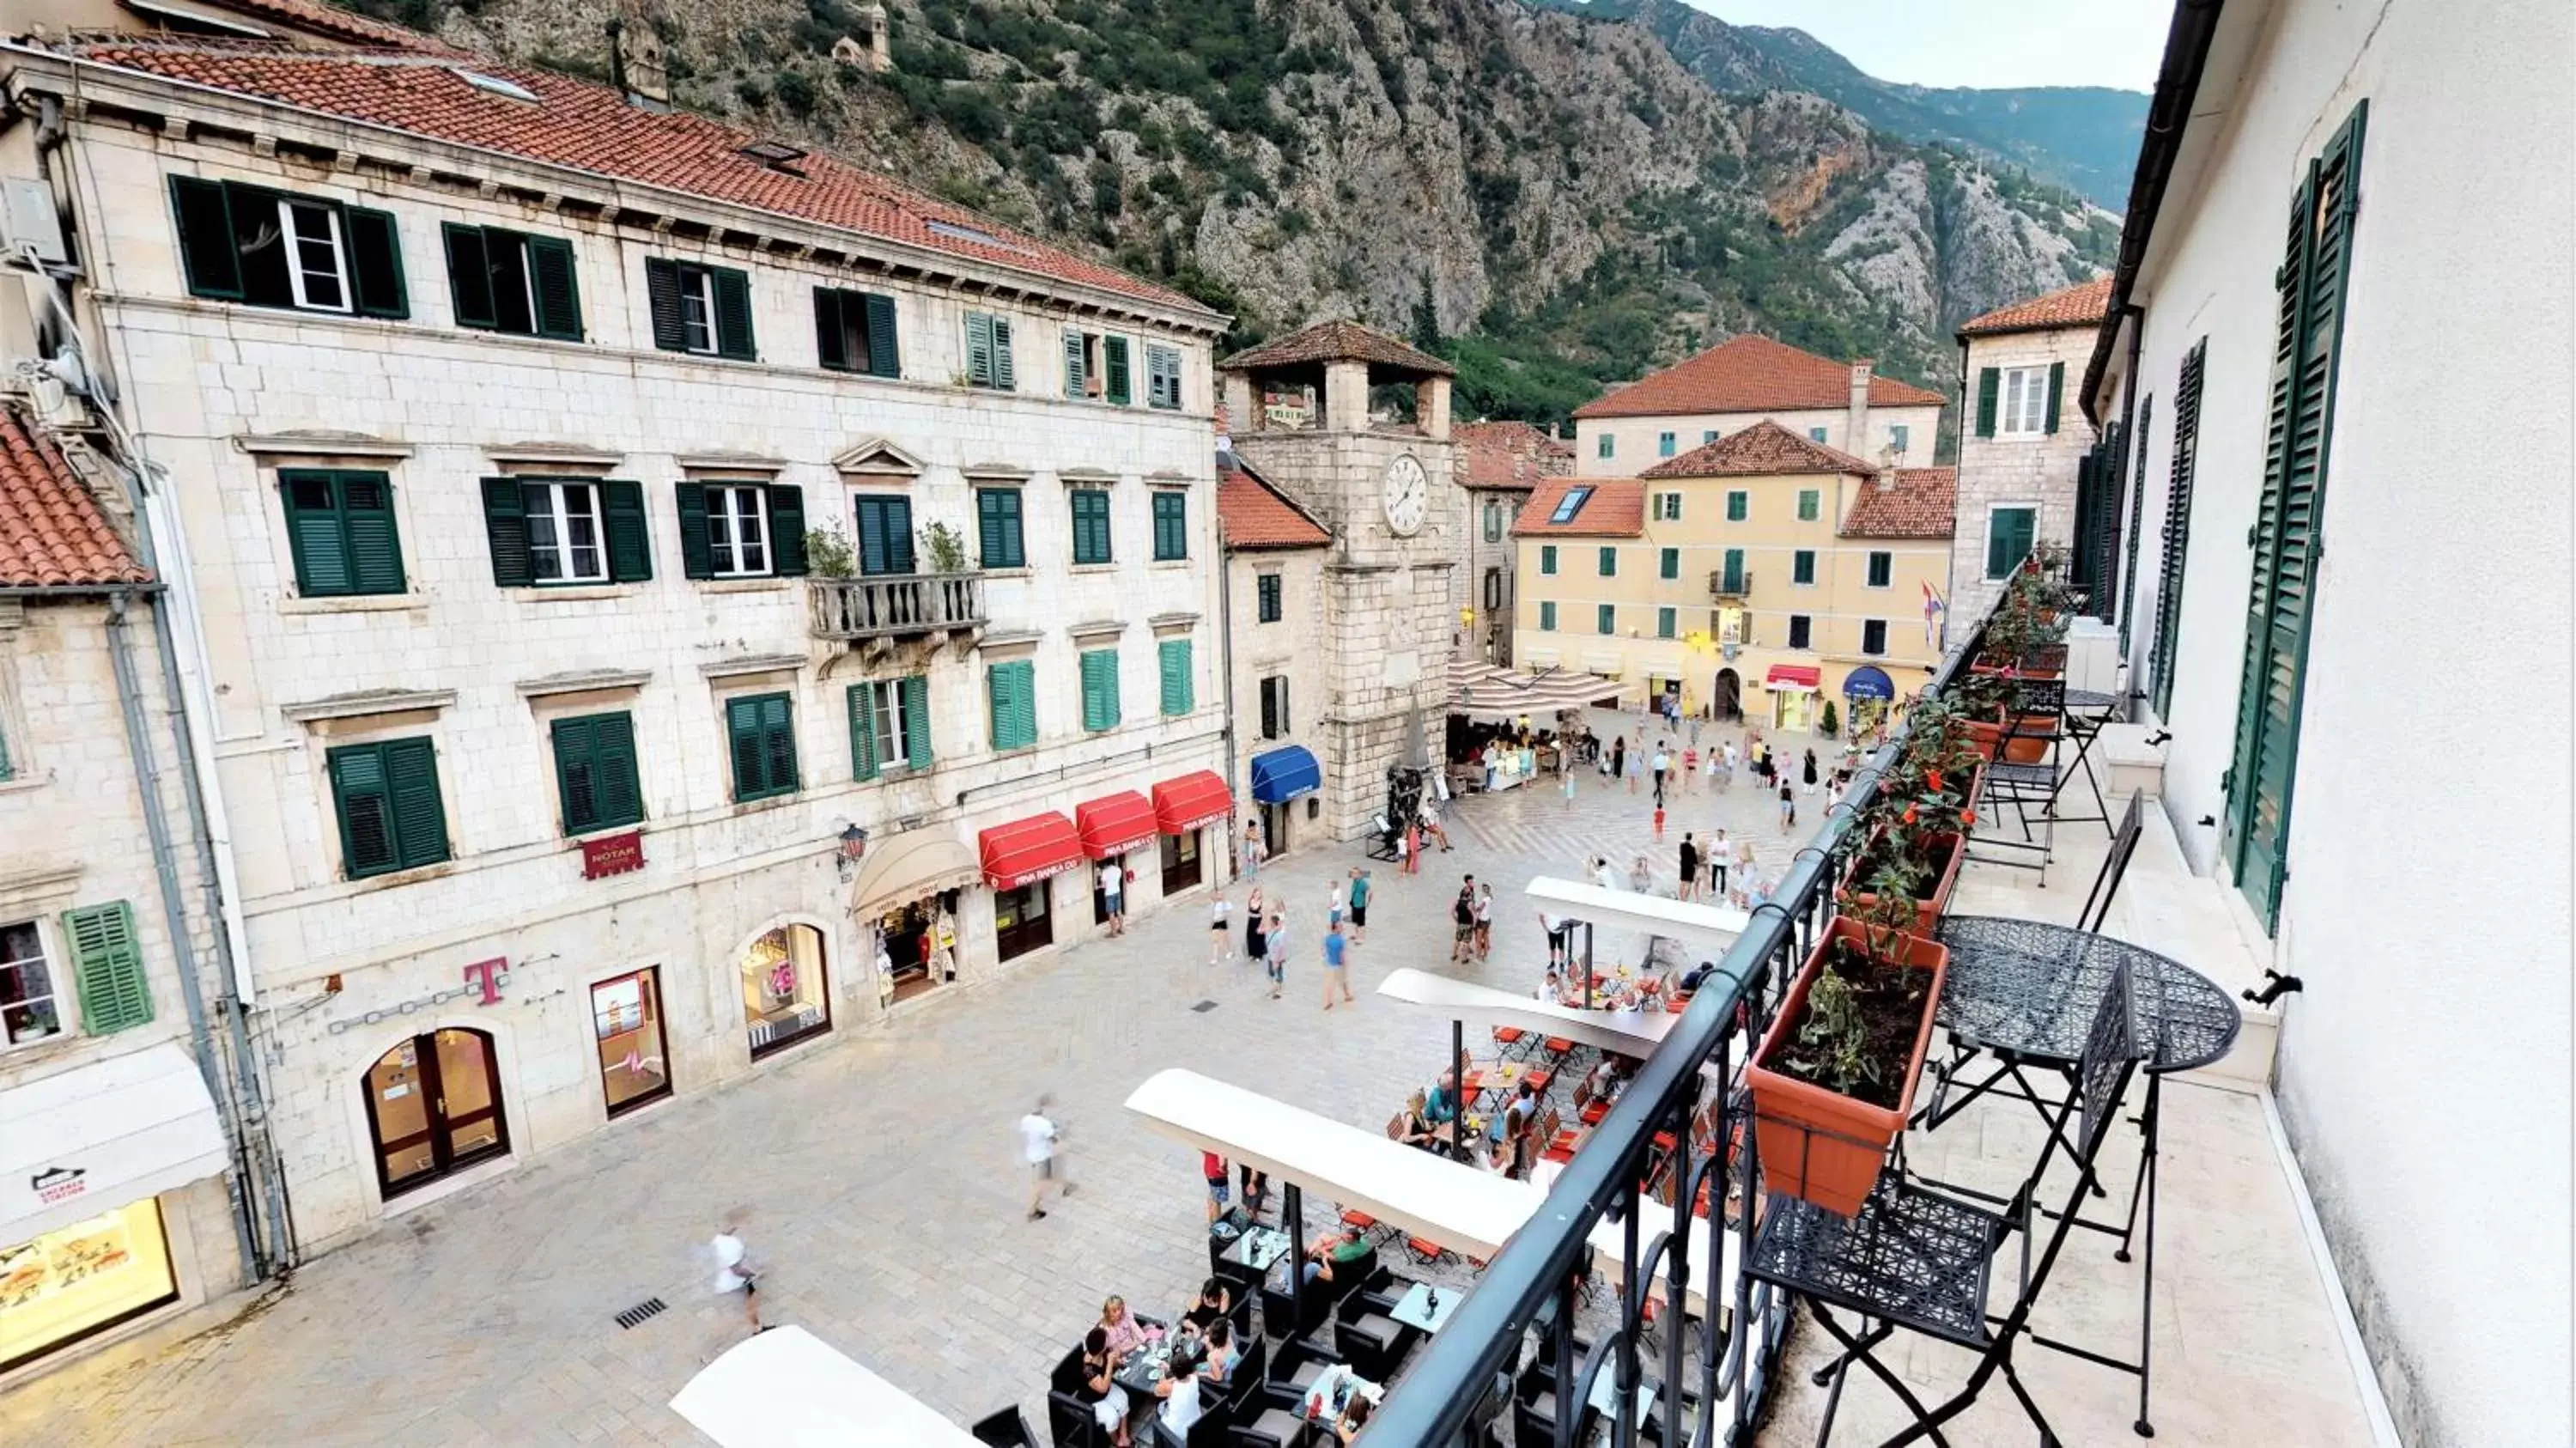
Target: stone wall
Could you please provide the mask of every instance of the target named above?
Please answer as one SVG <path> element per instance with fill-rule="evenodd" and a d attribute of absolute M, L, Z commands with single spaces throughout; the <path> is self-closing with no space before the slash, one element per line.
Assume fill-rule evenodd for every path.
<path fill-rule="evenodd" d="M 1954 640 L 1986 613 L 2000 593 L 2000 584 L 1985 577 L 1989 518 L 1994 507 L 2038 506 L 2037 541 L 2072 547 L 2077 469 L 2096 436 L 2077 404 L 2078 382 L 2092 352 L 2096 329 L 2083 327 L 1972 339 L 1968 349 L 1968 413 L 1962 424 L 1947 625 Z M 2045 367 L 2063 362 L 2066 372 L 2058 429 L 2054 434 L 1984 437 L 1976 436 L 1977 376 L 1984 368 Z"/>

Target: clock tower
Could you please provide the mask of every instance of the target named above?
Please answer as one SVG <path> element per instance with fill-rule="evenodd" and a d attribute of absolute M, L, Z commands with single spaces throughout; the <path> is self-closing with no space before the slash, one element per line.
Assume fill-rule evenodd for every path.
<path fill-rule="evenodd" d="M 1233 452 L 1247 467 L 1318 519 L 1333 537 L 1322 571 L 1324 636 L 1313 641 L 1325 686 L 1316 731 L 1322 754 L 1317 822 L 1335 839 L 1357 838 L 1387 807 L 1387 770 L 1395 764 L 1430 767 L 1445 731 L 1449 652 L 1458 626 L 1452 580 L 1468 546 L 1450 431 L 1451 366 L 1437 358 L 1355 323 L 1327 321 L 1237 354 L 1220 364 Z M 1408 392 L 1412 418 L 1402 418 Z"/>

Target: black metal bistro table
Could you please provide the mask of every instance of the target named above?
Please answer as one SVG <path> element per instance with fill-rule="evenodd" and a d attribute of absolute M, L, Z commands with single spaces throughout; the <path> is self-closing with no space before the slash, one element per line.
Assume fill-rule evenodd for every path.
<path fill-rule="evenodd" d="M 1949 973 L 1935 1015 L 1953 1050 L 1930 1105 L 1918 1113 L 1914 1124 L 1933 1129 L 1988 1092 L 2043 1104 L 2023 1070 L 2027 1066 L 2058 1072 L 2072 1083 L 2093 1017 L 2121 967 L 2129 972 L 2141 1067 L 2149 1083 L 2140 1117 L 2141 1163 L 2124 1222 L 2117 1227 L 2078 1219 L 2078 1224 L 2122 1239 L 2116 1260 L 2128 1262 L 2141 1196 L 2146 1206 L 2141 1322 L 2139 1430 L 2147 1433 L 2151 1368 L 2152 1292 L 2161 1082 L 2166 1075 L 2212 1064 L 2231 1051 L 2243 1023 L 2236 1001 L 2202 974 L 2155 952 L 2108 936 L 2043 922 L 1999 917 L 1958 916 L 1943 920 L 1938 939 L 1950 949 Z M 1945 1099 L 1958 1068 L 1980 1052 L 1994 1057 L 1998 1070 L 1955 1101 Z M 2112 1367 L 2132 1366 L 2080 1353 Z M 2007 1077 L 2019 1091 L 1997 1091 Z M 2044 1153 L 2030 1188 L 2049 1160 Z"/>

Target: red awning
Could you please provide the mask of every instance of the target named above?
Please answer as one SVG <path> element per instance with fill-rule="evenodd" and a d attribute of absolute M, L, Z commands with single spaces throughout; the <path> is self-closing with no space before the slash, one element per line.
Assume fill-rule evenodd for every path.
<path fill-rule="evenodd" d="M 1153 804 L 1161 832 L 1169 834 L 1181 834 L 1229 817 L 1233 811 L 1230 791 L 1221 777 L 1211 771 L 1201 771 L 1153 785 Z"/>
<path fill-rule="evenodd" d="M 1154 810 L 1145 798 L 1132 791 L 1124 791 L 1078 805 L 1075 817 L 1080 843 L 1084 853 L 1094 860 L 1107 860 L 1152 843 L 1157 827 Z"/>
<path fill-rule="evenodd" d="M 984 830 L 979 834 L 979 856 L 987 882 L 995 889 L 1012 889 L 1068 871 L 1078 865 L 1083 855 L 1074 824 L 1061 813 L 1052 811 Z"/>
<path fill-rule="evenodd" d="M 1813 666 L 1774 664 L 1769 667 L 1765 682 L 1767 687 L 1787 686 L 1814 689 L 1820 686 L 1820 668 Z"/>

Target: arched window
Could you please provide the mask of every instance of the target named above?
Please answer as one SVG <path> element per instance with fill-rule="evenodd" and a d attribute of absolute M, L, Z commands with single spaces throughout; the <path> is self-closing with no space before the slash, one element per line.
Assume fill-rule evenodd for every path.
<path fill-rule="evenodd" d="M 508 1152 L 507 1126 L 492 1037 L 478 1030 L 448 1028 L 406 1039 L 385 1053 L 366 1071 L 365 1088 L 380 1185 L 387 1198 Z"/>
<path fill-rule="evenodd" d="M 756 1058 L 800 1039 L 830 1031 L 831 1023 L 822 932 L 808 925 L 792 924 L 769 931 L 753 943 L 741 963 L 740 974 L 751 1055 Z"/>

